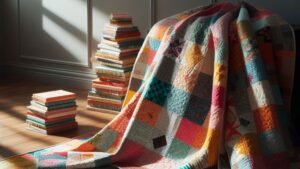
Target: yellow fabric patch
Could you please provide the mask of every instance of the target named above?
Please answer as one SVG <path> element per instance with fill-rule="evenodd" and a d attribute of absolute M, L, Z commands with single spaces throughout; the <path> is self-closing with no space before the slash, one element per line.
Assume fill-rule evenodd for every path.
<path fill-rule="evenodd" d="M 208 166 L 213 166 L 217 161 L 219 145 L 219 135 L 214 129 L 210 128 L 209 128 L 207 132 L 206 139 L 204 143 L 203 147 L 207 149 L 208 153 Z"/>
<path fill-rule="evenodd" d="M 222 86 L 224 85 L 221 85 L 225 83 L 224 79 L 225 81 L 226 73 L 226 67 L 223 65 L 221 65 L 216 63 L 215 65 L 214 63 L 214 70 L 215 68 L 214 73 L 215 71 L 214 76 L 213 83 L 214 85 L 218 85 Z"/>
<path fill-rule="evenodd" d="M 192 68 L 193 67 L 198 63 L 199 63 L 199 61 L 203 59 L 203 56 L 200 50 L 199 45 L 192 43 L 194 44 L 189 45 L 189 46 L 186 51 L 187 51 L 186 54 L 186 58 L 188 67 Z"/>
<path fill-rule="evenodd" d="M 248 156 L 251 155 L 260 154 L 260 146 L 258 138 L 256 134 L 252 133 L 248 133 L 240 137 L 240 138 L 235 145 L 234 148 L 236 150 L 241 154 Z"/>
<path fill-rule="evenodd" d="M 134 95 L 136 92 L 132 91 L 133 90 L 128 90 L 128 91 L 124 100 L 122 108 L 125 107 Z"/>

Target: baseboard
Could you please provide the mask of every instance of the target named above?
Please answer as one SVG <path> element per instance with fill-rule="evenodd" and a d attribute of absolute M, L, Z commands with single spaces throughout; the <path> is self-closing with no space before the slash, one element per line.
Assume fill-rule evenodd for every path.
<path fill-rule="evenodd" d="M 84 89 L 90 89 L 91 87 L 91 80 L 95 79 L 96 77 L 95 73 L 91 71 L 87 72 L 82 72 L 71 70 L 62 69 L 46 67 L 41 67 L 36 65 L 16 64 L 7 64 L 5 70 L 6 68 L 6 74 L 9 76 L 13 76 L 19 78 L 32 80 L 39 81 L 45 83 L 70 86 L 78 87 Z"/>

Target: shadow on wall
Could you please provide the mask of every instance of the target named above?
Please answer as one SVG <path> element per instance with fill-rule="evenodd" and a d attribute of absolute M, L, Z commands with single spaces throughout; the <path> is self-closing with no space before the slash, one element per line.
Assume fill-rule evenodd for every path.
<path fill-rule="evenodd" d="M 87 42 L 88 25 L 87 20 L 87 2 L 85 1 L 78 0 L 70 2 L 71 1 L 49 0 L 43 0 L 39 1 L 33 0 L 24 2 L 20 0 L 20 30 L 21 50 L 21 54 L 25 56 L 38 56 L 46 59 L 68 61 L 76 63 L 88 64 L 87 53 L 88 49 Z M 97 39 L 92 39 L 92 44 L 96 44 Z"/>
<path fill-rule="evenodd" d="M 29 0 L 27 1 L 20 1 L 20 26 L 21 54 L 24 56 L 46 59 L 67 61 L 75 63 L 81 63 L 87 65 L 88 59 L 86 58 L 88 49 L 87 42 L 88 31 L 92 30 L 92 41 L 91 39 L 92 56 L 96 53 L 97 47 L 102 35 L 102 30 L 105 23 L 109 22 L 109 15 L 113 12 L 128 12 L 133 18 L 134 24 L 138 26 L 144 37 L 150 28 L 150 1 L 128 0 L 116 0 L 112 1 L 108 0 L 92 1 L 91 11 L 87 11 L 89 2 L 85 0 L 64 1 L 58 0 Z M 88 12 L 92 13 L 92 23 L 88 24 Z M 93 29 L 89 30 L 88 25 Z"/>

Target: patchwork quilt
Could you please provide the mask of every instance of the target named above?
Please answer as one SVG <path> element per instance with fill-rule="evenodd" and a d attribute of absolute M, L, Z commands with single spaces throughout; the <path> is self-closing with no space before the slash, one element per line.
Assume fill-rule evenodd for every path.
<path fill-rule="evenodd" d="M 294 36 L 290 27 L 284 20 L 265 9 L 254 7 L 246 3 L 220 3 L 210 6 L 200 7 L 186 11 L 160 21 L 151 30 L 147 36 L 135 64 L 130 82 L 130 86 L 121 113 L 104 128 L 92 137 L 62 144 L 55 147 L 10 158 L 0 162 L 0 168 L 141 168 L 166 169 L 170 168 L 191 169 L 217 168 L 248 169 L 287 169 L 299 167 L 299 157 L 293 148 L 289 111 L 295 59 L 295 49 Z"/>

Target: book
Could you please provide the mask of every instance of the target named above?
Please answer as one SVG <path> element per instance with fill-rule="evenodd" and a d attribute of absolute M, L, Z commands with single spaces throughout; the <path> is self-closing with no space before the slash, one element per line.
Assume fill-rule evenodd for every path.
<path fill-rule="evenodd" d="M 102 93 L 96 91 L 96 89 L 92 88 L 91 92 L 90 90 L 88 96 L 99 97 L 110 99 L 119 100 L 124 100 L 125 97 L 123 96 L 114 95 Z"/>
<path fill-rule="evenodd" d="M 121 64 L 109 62 L 105 62 L 98 60 L 96 60 L 96 62 L 94 64 L 95 67 L 101 65 L 108 66 L 106 67 L 119 68 L 132 68 L 134 63 L 125 64 Z"/>
<path fill-rule="evenodd" d="M 35 113 L 36 111 L 39 114 L 44 114 L 42 115 L 47 116 L 48 114 L 48 116 L 56 114 L 62 114 L 68 112 L 76 112 L 76 110 L 77 106 L 70 107 L 59 109 L 46 111 L 37 107 L 30 105 L 26 107 L 31 111 Z"/>
<path fill-rule="evenodd" d="M 102 35 L 103 37 L 104 38 L 112 40 L 116 40 L 117 41 L 124 38 L 128 39 L 131 38 L 139 37 L 141 36 L 140 32 L 123 33 L 112 33 L 107 31 L 103 31 Z"/>
<path fill-rule="evenodd" d="M 75 93 L 70 92 L 63 90 L 54 90 L 56 91 L 51 91 L 47 92 L 37 93 L 33 94 L 32 98 L 39 101 L 40 103 L 44 103 L 44 104 L 49 102 L 53 102 L 65 100 L 76 99 L 76 97 Z"/>
<path fill-rule="evenodd" d="M 88 99 L 91 100 L 97 101 L 105 103 L 110 103 L 118 105 L 122 105 L 123 101 L 123 100 L 116 99 L 110 98 L 100 97 L 89 95 L 88 94 Z"/>
<path fill-rule="evenodd" d="M 109 49 L 102 48 L 99 50 L 97 50 L 97 53 L 101 55 L 102 53 L 102 57 L 109 56 L 118 58 L 118 59 L 122 57 L 130 56 L 134 58 L 136 58 L 136 56 L 139 51 L 140 50 L 136 48 L 131 50 L 132 49 L 125 50 L 123 51 L 119 50 L 121 51 L 114 50 L 116 51 Z"/>
<path fill-rule="evenodd" d="M 62 132 L 73 129 L 76 129 L 78 126 L 77 122 L 72 122 L 74 123 L 69 123 L 65 125 L 61 126 L 54 127 L 47 129 L 47 130 L 36 125 L 31 123 L 27 123 L 28 126 L 25 128 L 28 130 L 43 134 L 53 134 L 57 133 Z"/>
<path fill-rule="evenodd" d="M 65 119 L 75 118 L 76 114 L 65 115 L 57 117 L 53 117 L 47 118 L 35 113 L 29 112 L 27 112 L 27 118 L 36 119 L 43 123 L 58 121 Z"/>
<path fill-rule="evenodd" d="M 102 35 L 105 36 L 115 38 L 130 37 L 141 36 L 141 34 L 138 30 L 122 31 L 118 31 L 107 29 L 109 30 L 104 30 L 102 31 Z"/>
<path fill-rule="evenodd" d="M 126 87 L 127 89 L 128 85 L 128 82 L 121 82 L 117 81 L 119 82 L 109 81 L 102 81 L 102 80 L 98 78 L 98 79 L 91 80 L 93 81 L 91 82 L 95 84 L 108 85 L 118 87 Z"/>
<path fill-rule="evenodd" d="M 44 114 L 36 111 L 28 110 L 27 114 L 34 114 L 44 118 L 50 119 L 53 118 L 58 118 L 69 115 L 73 115 L 75 116 L 77 112 L 75 111 L 66 112 L 53 114 Z"/>
<path fill-rule="evenodd" d="M 101 89 L 105 90 L 109 90 L 119 92 L 125 92 L 127 91 L 127 87 L 118 87 L 107 85 L 96 84 L 92 84 L 92 87 L 98 90 L 103 90 Z"/>
<path fill-rule="evenodd" d="M 102 76 L 113 77 L 123 77 L 129 79 L 131 74 L 131 72 L 122 73 L 120 72 L 115 72 L 107 71 L 96 69 L 96 72 L 98 76 Z"/>
<path fill-rule="evenodd" d="M 133 52 L 129 52 L 126 54 L 120 54 L 111 52 L 109 53 L 108 53 L 104 51 L 100 51 L 100 50 L 96 52 L 95 57 L 97 58 L 110 59 L 114 60 L 118 62 L 121 62 L 125 60 L 129 60 L 129 59 L 133 58 L 135 59 L 137 55 L 138 54 Z"/>
<path fill-rule="evenodd" d="M 39 107 L 37 108 L 41 109 L 45 111 L 48 111 L 58 109 L 72 107 L 76 106 L 76 102 L 72 102 L 61 104 L 49 106 L 45 106 L 41 104 L 40 103 L 33 100 L 30 102 L 32 106 Z"/>
<path fill-rule="evenodd" d="M 106 58 L 100 57 L 96 55 L 95 58 L 100 61 L 102 62 L 113 63 L 124 65 L 130 64 L 133 65 L 135 61 L 136 57 L 132 57 L 121 60 L 112 59 L 110 58 Z"/>
<path fill-rule="evenodd" d="M 41 102 L 40 101 L 35 99 L 36 98 L 32 98 L 32 100 L 44 106 L 50 107 L 60 105 L 72 103 L 75 103 L 76 105 L 76 101 L 74 99 L 70 100 L 65 100 L 54 102 L 49 102 L 45 103 Z"/>
<path fill-rule="evenodd" d="M 46 128 L 49 128 L 63 125 L 67 123 L 75 122 L 75 118 L 70 118 L 57 121 L 51 122 L 44 122 L 39 120 L 39 119 L 33 117 L 31 118 L 27 118 L 26 121 L 27 122 L 35 123 Z"/>
<path fill-rule="evenodd" d="M 94 88 L 97 92 L 97 93 L 109 95 L 120 96 L 125 96 L 126 95 L 126 91 L 117 91 L 102 89 Z"/>
<path fill-rule="evenodd" d="M 94 111 L 98 112 L 111 114 L 115 114 L 115 115 L 119 113 L 119 111 L 110 110 L 99 108 L 93 107 L 89 105 L 87 105 L 87 110 Z"/>
<path fill-rule="evenodd" d="M 124 20 L 131 21 L 132 19 L 132 17 L 127 13 L 111 13 L 110 18 L 110 20 Z"/>
<path fill-rule="evenodd" d="M 115 82 L 119 81 L 121 82 L 125 82 L 129 81 L 129 77 L 120 76 L 116 77 L 117 76 L 112 76 L 105 74 L 97 74 L 99 78 L 100 79 L 104 81 L 117 81 Z"/>
<path fill-rule="evenodd" d="M 62 123 L 63 122 L 55 124 L 50 126 L 46 126 L 37 122 L 33 121 L 27 119 L 26 122 L 28 124 L 30 124 L 43 129 L 47 129 L 45 130 L 49 129 L 62 126 L 66 125 L 70 123 L 77 123 L 75 120 L 71 121 L 72 120 Z"/>
<path fill-rule="evenodd" d="M 121 25 L 123 24 L 120 25 L 108 23 L 107 22 L 104 26 L 104 29 L 102 30 L 107 30 L 117 32 L 130 32 L 139 31 L 137 27 L 138 26 L 135 26 L 131 24 L 125 24 Z"/>
<path fill-rule="evenodd" d="M 103 36 L 104 39 L 110 40 L 118 42 L 118 43 L 127 41 L 136 40 L 140 39 L 140 36 L 134 36 L 126 37 L 120 38 L 122 37 L 116 38 L 107 37 Z"/>
<path fill-rule="evenodd" d="M 133 67 L 129 68 L 125 68 L 121 69 L 119 68 L 115 68 L 103 65 L 99 65 L 95 67 L 96 69 L 97 70 L 110 71 L 112 72 L 125 73 L 131 72 Z"/>
<path fill-rule="evenodd" d="M 133 52 L 138 53 L 140 48 L 139 46 L 132 46 L 120 48 L 119 47 L 115 47 L 108 45 L 104 43 L 100 43 L 102 44 L 98 44 L 98 48 L 105 49 L 105 50 L 109 50 L 120 53 L 131 53 Z M 101 51 L 102 50 L 98 51 L 101 52 Z"/>
<path fill-rule="evenodd" d="M 142 45 L 143 41 L 143 39 L 139 39 L 133 40 L 128 41 L 120 42 L 109 40 L 102 38 L 100 45 L 99 43 L 98 46 L 99 48 L 101 43 L 114 47 L 119 48 L 135 47 L 140 47 Z"/>

